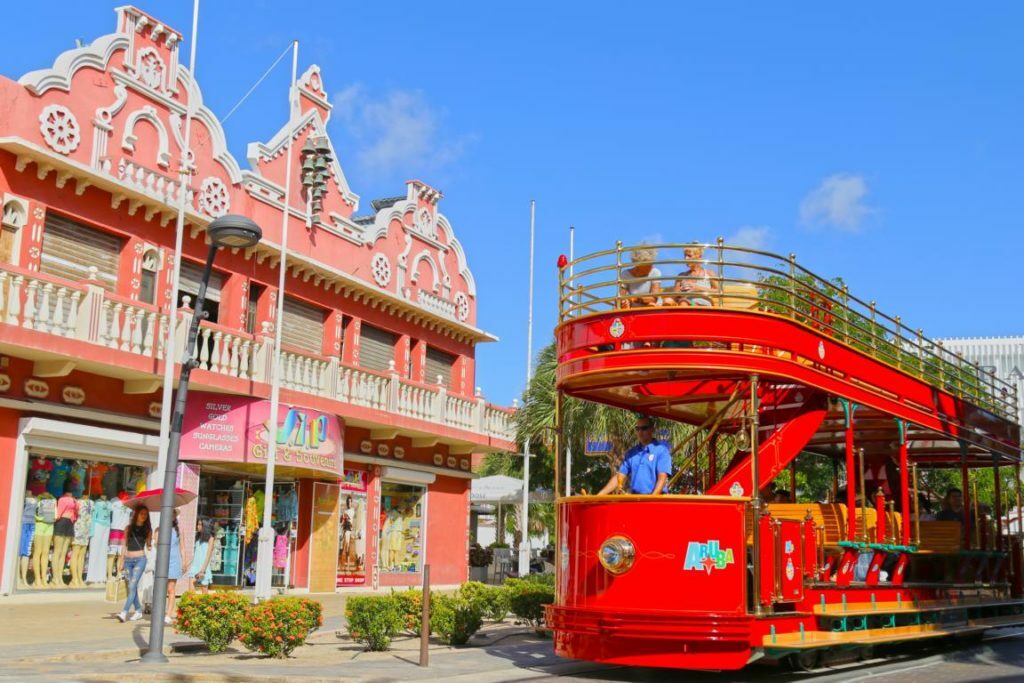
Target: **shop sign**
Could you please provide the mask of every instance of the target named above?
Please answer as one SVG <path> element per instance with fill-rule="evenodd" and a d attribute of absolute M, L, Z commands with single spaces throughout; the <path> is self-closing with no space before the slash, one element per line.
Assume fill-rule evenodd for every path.
<path fill-rule="evenodd" d="M 63 386 L 62 393 L 62 399 L 64 403 L 75 405 L 82 405 L 86 398 L 86 392 L 80 387 L 71 385 Z"/>
<path fill-rule="evenodd" d="M 267 456 L 268 436 L 271 432 L 269 401 L 240 396 L 202 392 L 189 393 L 185 414 L 180 457 L 185 460 L 215 461 L 264 464 Z M 315 410 L 281 404 L 277 415 L 276 450 L 276 464 L 323 471 L 337 477 L 342 472 L 342 426 L 338 418 Z"/>
<path fill-rule="evenodd" d="M 366 492 L 368 488 L 367 475 L 367 471 L 355 470 L 349 470 L 347 469 L 343 471 L 340 483 L 342 489 L 348 491 L 355 491 Z"/>
<path fill-rule="evenodd" d="M 24 391 L 27 396 L 39 399 L 45 399 L 49 393 L 49 385 L 44 381 L 34 378 L 28 378 L 24 384 Z"/>
<path fill-rule="evenodd" d="M 9 375 L 4 373 L 0 373 L 0 392 L 7 392 L 10 388 L 12 384 L 11 379 Z"/>

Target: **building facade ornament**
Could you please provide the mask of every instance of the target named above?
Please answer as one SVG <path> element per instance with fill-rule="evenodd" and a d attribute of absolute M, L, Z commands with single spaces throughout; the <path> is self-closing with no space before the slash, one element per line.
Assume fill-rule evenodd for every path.
<path fill-rule="evenodd" d="M 77 120 L 69 109 L 61 105 L 47 105 L 39 115 L 40 131 L 46 144 L 58 153 L 66 155 L 76 150 L 81 142 L 81 132 Z"/>

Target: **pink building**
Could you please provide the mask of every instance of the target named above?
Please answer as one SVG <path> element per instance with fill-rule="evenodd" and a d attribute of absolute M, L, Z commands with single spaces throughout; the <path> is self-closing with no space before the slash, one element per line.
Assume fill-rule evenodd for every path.
<path fill-rule="evenodd" d="M 417 583 L 425 560 L 437 584 L 455 584 L 466 579 L 471 455 L 514 448 L 510 410 L 487 404 L 475 386 L 475 344 L 496 340 L 475 326 L 478 302 L 466 255 L 439 206 L 441 192 L 418 180 L 409 181 L 400 195 L 362 207 L 330 145 L 325 128 L 331 110 L 318 66 L 310 66 L 300 78 L 294 128 L 249 145 L 246 163 L 231 156 L 218 118 L 202 104 L 201 90 L 181 61 L 182 34 L 133 7 L 118 8 L 116 32 L 58 56 L 51 67 L 0 82 L 0 195 L 0 559 L 0 593 L 71 583 L 102 585 L 109 535 L 120 524 L 118 497 L 137 490 L 156 463 L 165 329 L 183 343 L 206 250 L 205 225 L 224 213 L 246 214 L 262 227 L 265 239 L 253 248 L 218 253 L 209 293 L 210 318 L 201 324 L 199 367 L 192 375 L 192 389 L 209 402 L 219 395 L 268 399 L 275 324 L 282 324 L 282 404 L 339 422 L 342 443 L 333 462 L 299 457 L 285 449 L 277 470 L 275 585 L 325 590 L 338 585 L 404 585 Z M 251 514 L 264 478 L 263 462 L 224 451 L 185 449 L 182 456 L 199 469 L 197 514 L 216 520 L 221 531 L 214 583 L 245 586 L 256 553 Z M 68 490 L 91 519 L 68 544 L 69 563 L 52 549 L 61 547 L 41 502 Z M 288 256 L 283 321 L 275 320 L 285 184 L 290 183 Z M 301 150 L 308 140 L 333 158 L 315 170 L 326 190 L 315 199 L 304 185 Z M 184 191 L 187 205 L 179 300 L 171 301 L 176 207 Z M 193 111 L 190 160 L 182 169 L 184 119 L 189 106 Z M 292 177 L 285 177 L 287 137 L 293 137 Z"/>

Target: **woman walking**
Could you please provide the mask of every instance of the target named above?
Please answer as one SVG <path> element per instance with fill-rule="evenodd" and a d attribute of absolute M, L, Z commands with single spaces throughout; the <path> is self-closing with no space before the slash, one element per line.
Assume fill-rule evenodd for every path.
<path fill-rule="evenodd" d="M 138 585 L 147 564 L 146 550 L 152 548 L 153 533 L 149 517 L 149 511 L 143 506 L 134 511 L 127 526 L 124 530 L 124 535 L 121 542 L 124 547 L 119 555 L 118 574 L 125 572 L 128 580 L 127 598 L 122 610 L 117 617 L 122 622 L 127 621 L 129 609 L 134 606 L 134 612 L 129 620 L 136 621 L 143 617 L 142 605 L 138 595 Z"/>
<path fill-rule="evenodd" d="M 207 593 L 212 582 L 212 570 L 210 566 L 214 548 L 212 524 L 208 520 L 197 519 L 196 537 L 191 568 L 189 575 L 194 578 L 195 590 L 201 593 Z"/>
<path fill-rule="evenodd" d="M 176 595 L 176 584 L 182 575 L 182 559 L 184 555 L 183 541 L 178 528 L 178 513 L 175 509 L 170 531 L 170 555 L 168 569 L 167 593 L 166 600 L 167 604 L 164 620 L 169 626 L 172 622 L 171 614 L 174 614 L 174 603 Z M 157 542 L 159 542 L 159 534 L 162 530 L 157 528 Z M 158 596 L 154 596 L 155 601 Z"/>

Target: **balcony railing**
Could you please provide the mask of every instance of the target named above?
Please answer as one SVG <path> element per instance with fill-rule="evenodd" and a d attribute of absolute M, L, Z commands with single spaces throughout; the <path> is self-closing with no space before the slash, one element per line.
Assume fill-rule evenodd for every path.
<path fill-rule="evenodd" d="M 0 264 L 0 323 L 88 343 L 140 357 L 159 359 L 164 357 L 163 331 L 170 320 L 153 307 L 106 291 L 94 276 L 86 282 L 74 283 L 7 264 Z M 487 404 L 479 393 L 472 398 L 453 395 L 440 383 L 419 383 L 403 379 L 393 366 L 383 373 L 341 364 L 340 360 L 283 346 L 281 356 L 281 387 L 507 441 L 514 441 L 515 433 L 510 411 Z M 252 335 L 203 320 L 197 341 L 197 360 L 201 369 L 230 378 L 270 383 L 273 358 L 273 335 L 267 323 L 259 334 Z M 184 307 L 177 311 L 175 330 L 176 348 L 183 349 L 192 314 L 187 296 Z"/>
<path fill-rule="evenodd" d="M 577 258 L 560 271 L 560 320 L 564 322 L 593 314 L 638 307 L 678 307 L 701 306 L 756 310 L 787 317 L 969 402 L 1013 421 L 1018 417 L 1016 387 L 966 359 L 943 348 L 940 342 L 926 338 L 922 330 L 906 327 L 899 316 L 890 316 L 878 311 L 874 301 L 866 302 L 851 294 L 842 280 L 827 280 L 798 265 L 793 254 L 787 257 L 758 250 L 729 246 L 720 239 L 714 244 L 695 243 L 622 246 Z M 633 270 L 638 261 L 642 268 Z"/>
<path fill-rule="evenodd" d="M 0 266 L 0 322 L 30 330 L 35 330 L 70 339 L 74 339 L 150 358 L 163 358 L 163 348 L 160 331 L 167 325 L 167 316 L 158 313 L 154 307 L 106 292 L 95 277 L 95 268 L 91 269 L 92 277 L 84 283 L 72 283 L 50 276 L 4 264 Z"/>

